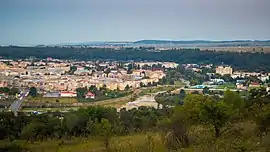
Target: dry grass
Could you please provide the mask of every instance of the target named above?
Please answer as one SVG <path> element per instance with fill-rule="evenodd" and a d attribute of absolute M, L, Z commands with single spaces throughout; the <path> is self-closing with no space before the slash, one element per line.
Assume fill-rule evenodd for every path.
<path fill-rule="evenodd" d="M 256 131 L 256 125 L 251 122 L 241 122 L 233 126 L 225 133 L 218 139 L 214 137 L 213 131 L 211 127 L 197 126 L 189 128 L 189 132 L 190 146 L 187 148 L 180 148 L 174 152 L 190 152 L 194 151 L 199 152 L 239 152 L 252 151 L 265 152 L 270 150 L 270 135 L 262 136 L 261 138 L 257 136 Z M 126 136 L 110 137 L 110 152 L 166 152 L 167 150 L 162 136 L 158 133 L 147 133 L 143 134 L 138 134 Z M 62 142 L 59 140 L 54 140 L 42 142 L 37 142 L 33 144 L 27 143 L 26 145 L 24 141 L 15 141 L 18 143 L 29 149 L 34 152 L 38 152 L 42 151 L 46 152 L 55 151 L 66 152 L 70 151 L 83 152 L 107 152 L 102 139 L 97 139 L 77 138 L 72 140 L 63 140 Z"/>

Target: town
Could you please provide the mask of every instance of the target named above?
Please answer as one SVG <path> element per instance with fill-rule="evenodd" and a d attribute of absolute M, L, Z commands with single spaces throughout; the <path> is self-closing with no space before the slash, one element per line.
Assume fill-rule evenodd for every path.
<path fill-rule="evenodd" d="M 62 97 L 72 103 L 98 101 L 126 96 L 139 89 L 144 87 L 163 86 L 176 86 L 176 92 L 182 90 L 191 93 L 203 93 L 222 96 L 223 92 L 227 90 L 247 92 L 249 89 L 264 87 L 269 91 L 269 79 L 270 73 L 266 72 L 246 72 L 243 70 L 233 70 L 232 67 L 224 65 L 202 64 L 180 64 L 172 62 L 155 62 L 147 61 L 143 62 L 127 61 L 123 62 L 117 61 L 104 61 L 100 60 L 90 61 L 62 60 L 49 57 L 46 59 L 23 59 L 17 60 L 5 59 L 1 59 L 0 64 L 0 97 L 1 101 L 21 99 L 23 90 L 28 89 L 32 98 L 26 99 L 29 107 L 33 106 L 33 102 L 38 103 L 55 101 L 60 102 Z M 1 102 L 1 107 L 8 108 L 11 103 Z M 21 105 L 18 105 L 15 111 L 19 109 Z M 99 91 L 103 89 L 108 91 Z M 145 100 L 154 100 L 148 98 Z"/>

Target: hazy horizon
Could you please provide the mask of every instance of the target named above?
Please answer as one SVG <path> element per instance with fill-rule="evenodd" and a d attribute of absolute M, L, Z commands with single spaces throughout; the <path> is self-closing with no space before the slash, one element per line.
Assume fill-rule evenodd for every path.
<path fill-rule="evenodd" d="M 70 43 L 98 42 L 105 41 L 109 42 L 114 41 L 127 41 L 132 42 L 140 40 L 172 40 L 176 41 L 181 40 L 211 40 L 215 41 L 222 40 L 270 40 L 270 8 L 269 10 L 270 0 L 205 0 L 142 0 L 131 1 L 123 0 L 116 0 L 112 1 L 100 0 L 96 1 L 90 0 L 80 0 L 76 1 L 70 0 L 48 0 L 44 1 L 28 0 L 2 0 L 0 4 L 0 45 L 40 45 Z"/>

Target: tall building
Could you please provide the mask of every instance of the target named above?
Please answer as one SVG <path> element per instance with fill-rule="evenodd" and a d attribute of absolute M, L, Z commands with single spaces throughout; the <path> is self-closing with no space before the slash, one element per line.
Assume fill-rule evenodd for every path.
<path fill-rule="evenodd" d="M 216 73 L 222 75 L 229 74 L 227 75 L 232 75 L 233 71 L 233 69 L 229 66 L 218 66 L 216 69 Z"/>

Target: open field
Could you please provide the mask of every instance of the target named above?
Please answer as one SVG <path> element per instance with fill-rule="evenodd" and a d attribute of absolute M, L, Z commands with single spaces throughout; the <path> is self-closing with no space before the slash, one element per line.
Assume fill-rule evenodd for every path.
<path fill-rule="evenodd" d="M 225 84 L 223 85 L 219 85 L 215 88 L 218 89 L 236 89 L 236 85 L 234 84 Z"/>
<path fill-rule="evenodd" d="M 24 108 L 20 111 L 25 112 L 31 112 L 35 111 L 42 112 L 51 112 L 62 111 L 60 112 L 67 111 L 77 110 L 80 108 L 78 107 L 62 107 L 58 108 Z"/>
<path fill-rule="evenodd" d="M 64 111 L 75 110 L 79 108 L 85 108 L 91 106 L 99 106 L 112 107 L 119 108 L 123 105 L 132 100 L 133 95 L 128 95 L 128 96 L 117 98 L 100 101 L 93 102 L 75 103 L 55 103 L 57 102 L 51 103 L 47 103 L 41 102 L 43 103 L 35 102 L 31 102 L 23 103 L 23 106 L 22 111 L 26 112 L 37 111 L 43 112 L 52 111 Z M 74 98 L 71 100 L 75 99 L 77 98 Z"/>
<path fill-rule="evenodd" d="M 142 96 L 148 94 L 159 92 L 164 91 L 168 91 L 173 90 L 177 88 L 180 88 L 181 86 L 182 85 L 177 86 L 170 85 L 166 86 L 160 86 L 149 88 L 142 88 L 140 94 L 139 92 L 139 96 Z"/>
<path fill-rule="evenodd" d="M 56 98 L 40 97 L 34 97 L 34 98 L 32 97 L 28 97 L 26 102 L 38 102 L 53 103 L 68 103 L 73 104 L 71 103 L 76 103 L 78 102 L 77 98 L 70 98 L 66 97 Z"/>

